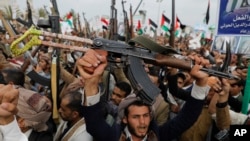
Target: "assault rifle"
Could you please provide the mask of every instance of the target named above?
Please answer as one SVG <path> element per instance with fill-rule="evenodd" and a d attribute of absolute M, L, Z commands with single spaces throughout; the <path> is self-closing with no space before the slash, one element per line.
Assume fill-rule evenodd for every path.
<path fill-rule="evenodd" d="M 134 38 L 135 37 L 134 32 L 133 18 L 132 10 L 132 6 L 130 3 L 130 27 L 129 31 L 130 29 L 131 38 Z"/>
<path fill-rule="evenodd" d="M 109 37 L 110 40 L 114 40 L 117 41 L 118 39 L 118 35 L 117 30 L 118 32 L 117 27 L 117 9 L 115 7 L 115 0 L 110 0 L 112 1 L 111 4 L 111 15 L 110 20 Z"/>
<path fill-rule="evenodd" d="M 79 13 L 78 12 L 77 17 L 78 28 L 79 32 L 78 30 L 79 34 L 77 34 L 81 37 L 83 37 L 83 33 L 81 24 L 80 17 Z"/>
<path fill-rule="evenodd" d="M 86 38 L 90 38 L 90 34 L 92 34 L 90 32 L 89 23 L 85 17 L 85 13 L 84 12 L 82 13 L 85 25 L 85 36 Z"/>
<path fill-rule="evenodd" d="M 60 49 L 54 49 L 53 54 L 51 68 L 51 92 L 53 103 L 53 109 L 52 116 L 54 120 L 58 121 L 59 118 L 58 109 L 59 104 L 57 103 L 58 99 L 59 91 L 59 87 L 60 69 Z M 56 0 L 51 0 L 52 6 L 53 6 L 52 11 L 52 15 L 49 16 L 49 19 L 51 27 L 51 32 L 55 33 L 60 33 L 60 16 L 59 11 L 58 9 Z M 60 40 L 56 39 L 57 42 L 60 42 L 58 41 Z"/>
<path fill-rule="evenodd" d="M 28 21 L 27 22 L 23 20 L 19 17 L 15 20 L 17 21 L 25 26 L 29 27 L 28 28 L 32 26 L 33 24 L 32 16 L 32 12 L 30 4 L 28 1 L 29 0 L 26 1 L 27 5 L 27 13 L 28 11 L 27 16 Z"/>
<path fill-rule="evenodd" d="M 23 53 L 30 48 L 35 45 L 44 45 L 53 47 L 79 51 L 86 52 L 89 48 L 82 48 L 77 46 L 73 46 L 57 43 L 40 40 L 38 36 L 46 36 L 54 38 L 65 39 L 73 41 L 80 42 L 88 44 L 91 48 L 95 49 L 104 50 L 108 51 L 110 57 L 116 56 L 120 58 L 126 57 L 125 61 L 128 68 L 128 75 L 132 85 L 134 89 L 145 102 L 152 104 L 156 96 L 160 93 L 160 89 L 152 83 L 144 69 L 141 58 L 146 62 L 152 63 L 156 65 L 163 66 L 168 66 L 188 70 L 192 70 L 192 61 L 188 60 L 184 60 L 173 57 L 173 54 L 179 53 L 177 51 L 169 47 L 169 48 L 161 46 L 150 39 L 143 36 L 138 36 L 130 40 L 129 44 L 101 38 L 90 39 L 72 36 L 52 33 L 38 30 L 33 27 L 26 31 L 25 34 L 16 40 L 11 44 L 11 50 L 14 55 L 19 55 Z M 239 79 L 235 76 L 226 72 L 222 72 L 219 70 L 214 70 L 206 68 L 202 68 L 201 70 L 211 75 L 231 79 Z M 30 41 L 26 44 L 25 49 L 27 50 L 20 50 L 15 46 L 29 35 L 33 35 Z M 229 57 L 225 57 L 228 59 L 224 62 L 229 62 Z M 154 46 L 154 48 L 147 48 L 150 46 Z M 225 68 L 227 67 L 228 63 L 223 67 Z M 229 51 L 230 46 L 226 47 Z M 138 44 L 143 46 L 134 46 Z"/>
<path fill-rule="evenodd" d="M 129 41 L 131 37 L 131 33 L 129 32 L 131 32 L 129 24 L 129 22 L 128 18 L 127 13 L 124 7 L 124 3 L 127 1 L 122 0 L 121 2 L 123 11 L 124 19 L 124 23 L 125 33 L 126 37 L 125 35 L 125 41 L 128 42 Z"/>

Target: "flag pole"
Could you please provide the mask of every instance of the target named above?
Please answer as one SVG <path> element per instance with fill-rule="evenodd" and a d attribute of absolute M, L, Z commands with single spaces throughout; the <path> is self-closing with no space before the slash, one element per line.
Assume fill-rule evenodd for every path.
<path fill-rule="evenodd" d="M 172 26 L 171 24 L 172 28 L 171 26 L 170 40 L 170 46 L 175 47 L 175 21 L 176 23 L 175 16 L 175 0 L 172 0 Z"/>

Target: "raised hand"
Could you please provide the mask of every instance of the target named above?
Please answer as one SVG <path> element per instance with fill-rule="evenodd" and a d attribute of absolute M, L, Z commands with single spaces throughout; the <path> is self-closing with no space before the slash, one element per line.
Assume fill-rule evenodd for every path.
<path fill-rule="evenodd" d="M 96 50 L 90 49 L 84 54 L 84 56 L 77 60 L 77 67 L 80 74 L 82 78 L 85 82 L 84 83 L 84 88 L 85 96 L 90 96 L 94 95 L 98 93 L 98 89 L 99 83 L 105 68 L 107 65 L 107 61 L 106 57 L 107 53 L 106 51 L 97 52 Z M 87 101 L 83 102 L 86 103 L 86 102 Z"/>
<path fill-rule="evenodd" d="M 0 125 L 4 125 L 9 123 L 13 121 L 14 120 L 14 116 L 17 112 L 17 108 L 18 98 L 19 93 L 17 89 L 15 89 L 13 85 L 4 85 L 0 84 Z"/>

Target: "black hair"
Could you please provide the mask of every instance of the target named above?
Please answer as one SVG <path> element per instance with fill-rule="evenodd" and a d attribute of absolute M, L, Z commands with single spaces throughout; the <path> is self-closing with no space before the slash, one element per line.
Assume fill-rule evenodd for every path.
<path fill-rule="evenodd" d="M 11 82 L 15 85 L 24 86 L 25 80 L 25 76 L 24 72 L 23 72 L 20 70 L 18 69 L 9 68 L 1 70 L 1 72 L 6 83 L 10 83 Z"/>
<path fill-rule="evenodd" d="M 130 94 L 132 89 L 131 88 L 130 84 L 124 81 L 120 81 L 122 82 L 117 82 L 115 86 L 119 88 L 121 90 L 125 92 L 125 97 L 129 95 Z"/>
<path fill-rule="evenodd" d="M 68 93 L 61 98 L 68 98 L 69 100 L 69 102 L 67 106 L 69 108 L 73 111 L 77 111 L 78 112 L 80 117 L 83 117 L 84 116 L 82 102 L 82 94 L 78 91 L 72 91 Z"/>
<path fill-rule="evenodd" d="M 178 72 L 176 75 L 178 76 L 176 77 L 179 77 L 183 79 L 184 81 L 186 78 L 186 77 L 182 72 Z"/>
<path fill-rule="evenodd" d="M 39 50 L 40 51 L 45 52 L 43 53 L 48 53 L 48 47 L 47 47 L 43 45 L 42 44 Z"/>
<path fill-rule="evenodd" d="M 236 82 L 230 85 L 234 85 L 241 86 L 245 87 L 246 81 L 243 79 L 241 79 Z"/>

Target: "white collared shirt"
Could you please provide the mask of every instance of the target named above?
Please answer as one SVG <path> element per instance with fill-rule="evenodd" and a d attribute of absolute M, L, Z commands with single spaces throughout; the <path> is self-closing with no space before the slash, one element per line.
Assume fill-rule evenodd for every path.
<path fill-rule="evenodd" d="M 16 119 L 14 120 L 10 123 L 6 125 L 0 125 L 0 131 L 1 137 L 2 135 L 1 141 L 28 141 L 27 136 L 26 138 L 25 134 L 22 133 L 17 123 Z"/>

